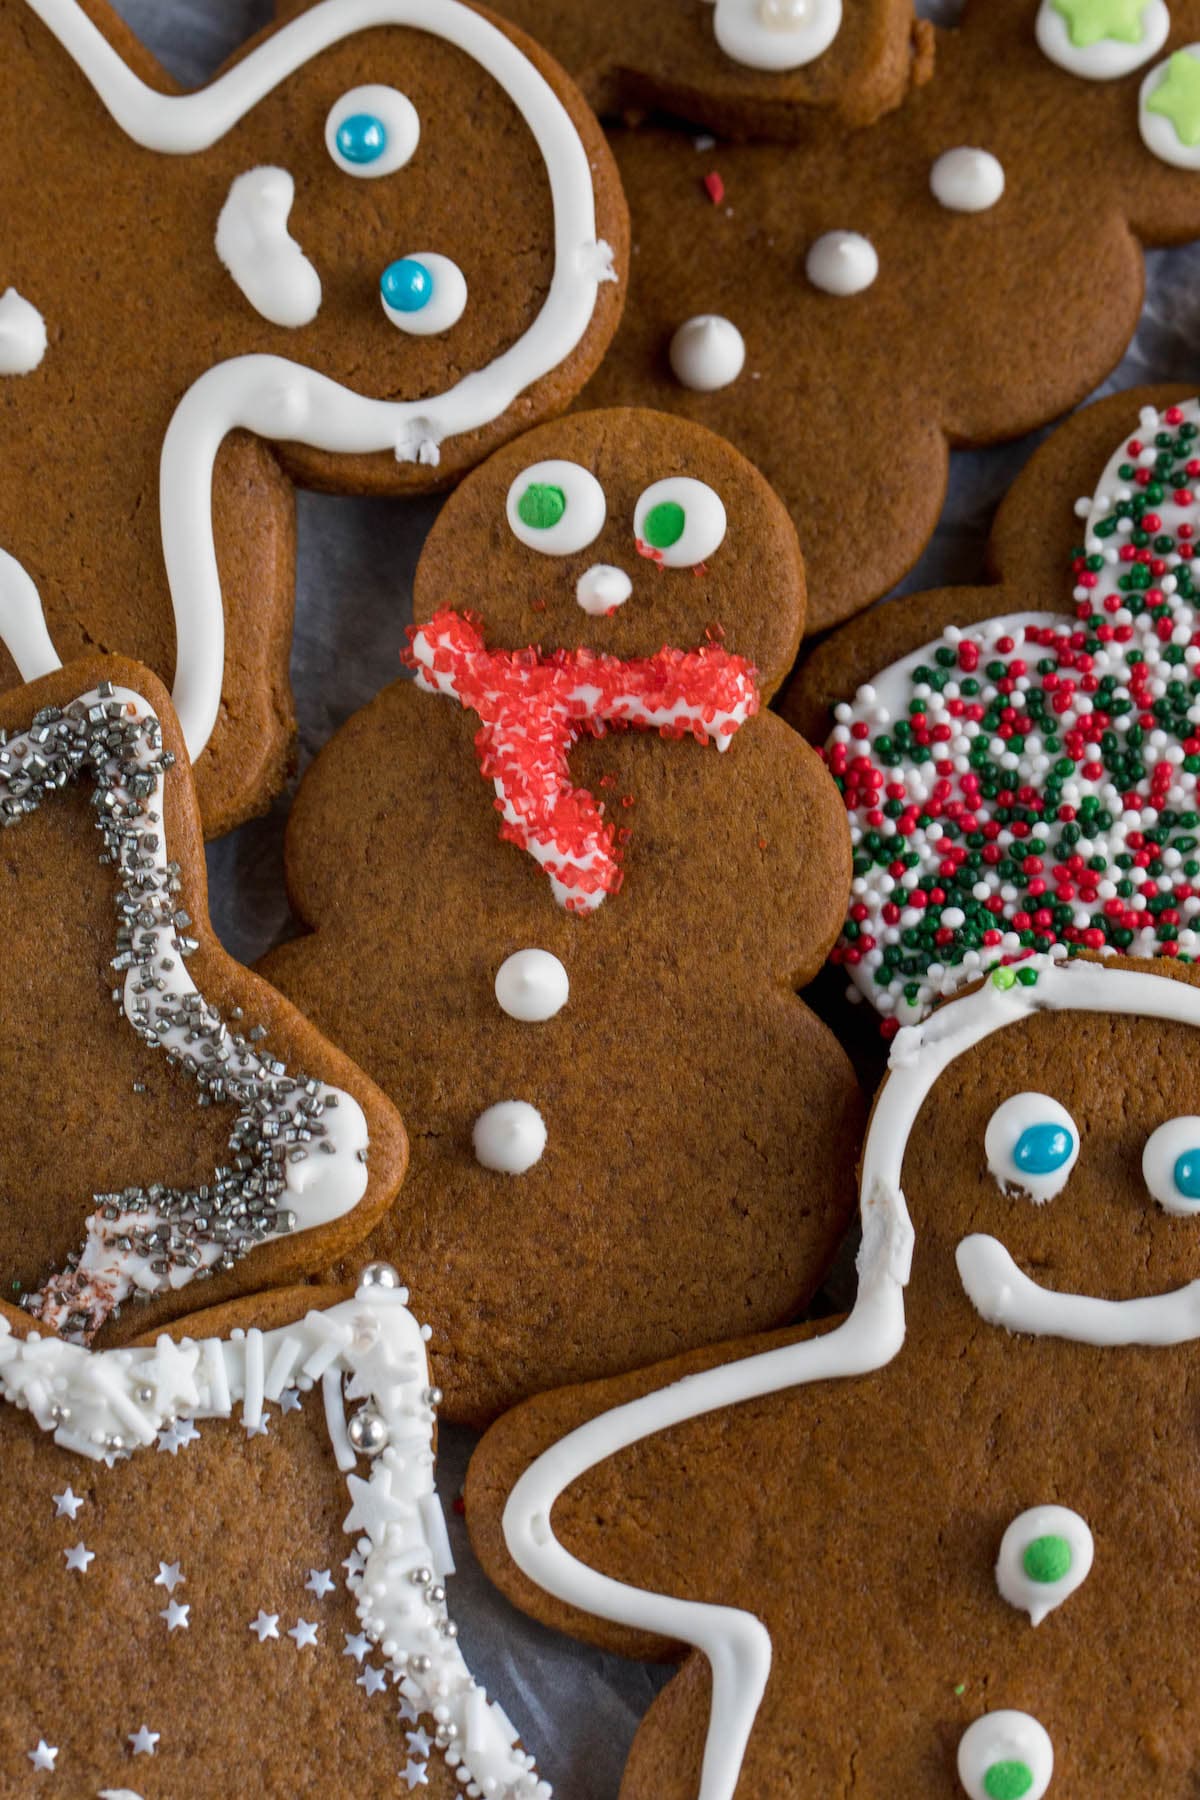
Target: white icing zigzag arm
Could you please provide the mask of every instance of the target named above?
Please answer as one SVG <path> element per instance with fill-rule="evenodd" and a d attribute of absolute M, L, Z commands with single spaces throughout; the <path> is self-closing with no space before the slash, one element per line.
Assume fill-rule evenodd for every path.
<path fill-rule="evenodd" d="M 211 146 L 267 94 L 323 50 L 363 30 L 386 25 L 416 28 L 459 46 L 495 79 L 520 112 L 543 157 L 554 211 L 555 270 L 543 308 L 527 331 L 488 366 L 469 374 L 443 394 L 418 402 L 370 400 L 305 367 L 274 356 L 249 356 L 219 365 L 202 376 L 185 395 L 167 433 L 159 474 L 164 556 L 175 615 L 178 644 L 175 702 L 192 760 L 204 749 L 217 719 L 224 663 L 223 607 L 211 526 L 212 469 L 222 438 L 236 428 L 339 453 L 393 452 L 400 459 L 436 463 L 440 442 L 500 418 L 517 396 L 562 363 L 578 345 L 592 320 L 600 282 L 613 278 L 610 251 L 596 240 L 595 194 L 587 151 L 566 109 L 543 76 L 503 32 L 459 0 L 321 0 L 203 90 L 185 95 L 160 95 L 135 76 L 73 0 L 27 0 L 83 72 L 119 126 L 144 148 L 185 155 Z"/>
<path fill-rule="evenodd" d="M 510 1495 L 502 1521 L 507 1548 L 522 1572 L 550 1594 L 598 1618 L 687 1643 L 704 1652 L 712 1670 L 712 1705 L 698 1800 L 732 1800 L 752 1726 L 762 1699 L 771 1666 L 772 1644 L 764 1624 L 749 1612 L 652 1593 L 602 1575 L 570 1554 L 555 1537 L 550 1515 L 557 1500 L 568 1487 L 605 1459 L 677 1424 L 790 1387 L 865 1373 L 882 1366 L 898 1353 L 904 1338 L 903 1283 L 907 1279 L 911 1234 L 905 1209 L 884 1199 L 864 1207 L 864 1242 L 859 1261 L 860 1286 L 854 1310 L 843 1324 L 824 1335 L 689 1376 L 588 1421 L 542 1454 L 523 1474 Z"/>

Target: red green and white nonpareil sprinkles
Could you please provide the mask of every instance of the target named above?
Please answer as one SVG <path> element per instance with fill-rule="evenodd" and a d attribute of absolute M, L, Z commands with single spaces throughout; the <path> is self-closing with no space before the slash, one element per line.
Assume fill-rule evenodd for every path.
<path fill-rule="evenodd" d="M 1062 959 L 1090 950 L 1193 960 L 1200 951 L 1200 616 L 1200 402 L 1158 412 L 1149 409 L 1109 464 L 1095 500 L 1079 502 L 1086 539 L 1074 556 L 1074 619 L 1050 613 L 996 619 L 968 630 L 951 629 L 841 705 L 824 755 L 848 806 L 854 852 L 853 896 L 834 958 L 884 1017 L 885 1032 L 925 1016 L 935 1000 L 990 967 L 1040 951 Z"/>

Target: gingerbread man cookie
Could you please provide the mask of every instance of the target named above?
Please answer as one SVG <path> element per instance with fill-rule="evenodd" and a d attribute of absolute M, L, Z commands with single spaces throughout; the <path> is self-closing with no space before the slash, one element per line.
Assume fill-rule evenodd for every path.
<path fill-rule="evenodd" d="M 633 410 L 577 416 L 524 437 L 469 477 L 440 515 L 418 568 L 411 662 L 419 679 L 390 686 L 341 730 L 304 778 L 285 845 L 290 898 L 308 933 L 265 959 L 268 976 L 405 1102 L 415 1151 L 404 1203 L 372 1235 L 371 1249 L 404 1269 L 420 1308 L 438 1323 L 434 1366 L 450 1417 L 480 1420 L 566 1374 L 633 1367 L 649 1348 L 708 1341 L 752 1315 L 765 1324 L 788 1318 L 815 1288 L 845 1223 L 858 1135 L 857 1088 L 838 1045 L 795 996 L 825 957 L 849 881 L 844 814 L 817 756 L 764 705 L 792 662 L 803 616 L 803 571 L 793 527 L 766 483 L 727 443 L 680 421 Z"/>
<path fill-rule="evenodd" d="M 567 403 L 594 368 L 615 326 L 623 293 L 626 223 L 618 182 L 598 127 L 567 77 L 533 44 L 460 0 L 329 0 L 271 28 L 204 89 L 182 95 L 105 5 L 77 0 L 4 0 L 0 8 L 0 207 L 6 221 L 0 271 L 0 443 L 5 469 L 0 535 L 0 680 L 30 679 L 95 647 L 136 654 L 173 684 L 208 831 L 220 831 L 262 807 L 281 782 L 292 735 L 287 669 L 294 566 L 291 479 L 338 491 L 411 493 L 449 484 L 501 442 Z"/>
<path fill-rule="evenodd" d="M 725 435 L 760 467 L 789 506 L 805 550 L 810 589 L 809 632 L 833 626 L 888 590 L 917 560 L 940 515 L 951 448 L 1021 435 L 1080 402 L 1121 359 L 1138 320 L 1144 291 L 1143 245 L 1178 244 L 1200 232 L 1200 122 L 1187 100 L 1200 75 L 1200 3 L 1172 0 L 1169 38 L 1159 30 L 1165 7 L 1084 5 L 1081 0 L 971 0 L 958 29 L 940 32 L 933 77 L 866 131 L 823 113 L 811 120 L 805 144 L 718 144 L 657 126 L 611 133 L 638 245 L 623 324 L 583 403 L 648 405 L 688 417 Z M 1068 43 L 1054 60 L 1039 42 L 1039 18 L 1048 9 Z"/>
<path fill-rule="evenodd" d="M 146 670 L 117 658 L 92 658 L 0 699 L 0 932 L 8 949 L 0 961 L 3 1078 L 0 1082 L 0 1262 L 4 1296 L 63 1337 L 112 1343 L 196 1306 L 198 1291 L 217 1299 L 310 1275 L 359 1241 L 396 1195 L 407 1158 L 401 1119 L 385 1096 L 278 995 L 222 951 L 208 922 L 203 844 L 182 738 L 163 689 Z"/>
<path fill-rule="evenodd" d="M 1187 1501 L 1196 1444 L 1189 1378 L 1199 1326 L 1195 1235 L 1200 1198 L 1199 988 L 1194 972 L 1161 964 L 1056 962 L 1040 956 L 1005 970 L 898 1036 L 864 1147 L 858 1300 L 847 1318 L 533 1400 L 494 1427 L 475 1456 L 467 1512 L 484 1564 L 512 1597 L 540 1618 L 629 1651 L 661 1653 L 666 1639 L 699 1647 L 651 1709 L 631 1755 L 622 1794 L 688 1800 L 785 1793 L 807 1800 L 920 1793 L 936 1800 L 1053 1800 L 1110 1787 L 1184 1800 L 1194 1784 L 1196 1678 L 1188 1662 L 1162 1650 L 1186 1630 L 1195 1605 L 1196 1565 Z"/>
<path fill-rule="evenodd" d="M 369 1264 L 351 1295 L 308 1287 L 209 1310 L 125 1351 L 89 1351 L 31 1333 L 27 1319 L 0 1304 L 0 1435 L 4 1459 L 4 1613 L 0 1642 L 6 1674 L 0 1741 L 0 1781 L 6 1793 L 219 1800 L 244 1789 L 248 1772 L 271 1795 L 310 1791 L 318 1761 L 332 1792 L 490 1795 L 497 1800 L 549 1800 L 511 1722 L 471 1677 L 446 1600 L 455 1560 L 434 1482 L 435 1391 L 429 1383 L 425 1337 L 392 1268 Z"/>
<path fill-rule="evenodd" d="M 850 908 L 835 958 L 890 1030 L 923 1017 L 934 1000 L 991 966 L 1039 951 L 1070 958 L 1090 950 L 1194 960 L 1200 950 L 1200 796 L 1200 623 L 1197 619 L 1200 403 L 1180 390 L 1142 390 L 1114 397 L 1076 416 L 1032 459 L 998 516 L 990 554 L 1001 578 L 995 587 L 917 595 L 885 608 L 872 629 L 856 621 L 817 650 L 788 696 L 789 711 L 821 733 L 832 693 L 856 696 L 834 704 L 826 755 L 849 812 L 857 859 Z"/>

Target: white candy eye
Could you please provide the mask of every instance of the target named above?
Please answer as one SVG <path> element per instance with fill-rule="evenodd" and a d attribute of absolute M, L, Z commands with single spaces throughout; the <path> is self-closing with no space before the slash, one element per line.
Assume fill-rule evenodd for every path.
<path fill-rule="evenodd" d="M 1168 1212 L 1185 1216 L 1200 1215 L 1200 1116 L 1181 1116 L 1163 1124 L 1152 1133 L 1145 1145 L 1142 1161 L 1143 1177 L 1151 1196 Z"/>
<path fill-rule="evenodd" d="M 598 537 L 607 519 L 607 505 L 603 489 L 593 474 L 578 464 L 564 460 L 547 460 L 527 467 L 515 479 L 509 488 L 506 506 L 508 522 L 515 537 L 526 546 L 547 555 L 566 556 L 584 549 Z"/>
<path fill-rule="evenodd" d="M 387 266 L 380 279 L 380 291 L 384 312 L 394 325 L 406 333 L 419 336 L 432 335 L 448 330 L 461 318 L 467 302 L 467 284 L 461 270 L 451 259 L 432 252 L 421 252 L 403 257 Z"/>
<path fill-rule="evenodd" d="M 1042 1725 L 1029 1714 L 1011 1710 L 1000 1710 L 980 1716 L 965 1732 L 959 1742 L 957 1762 L 959 1779 L 970 1800 L 997 1800 L 998 1796 L 1019 1796 L 1021 1800 L 1042 1800 L 1052 1778 L 1054 1761 L 1052 1741 Z"/>
<path fill-rule="evenodd" d="M 640 552 L 656 563 L 673 568 L 694 568 L 714 553 L 723 542 L 727 527 L 726 509 L 717 493 L 702 482 L 685 476 L 658 481 L 644 491 L 637 502 L 634 517 L 634 532 Z"/>
<path fill-rule="evenodd" d="M 1039 1205 L 1055 1197 L 1064 1187 L 1079 1154 L 1079 1133 L 1070 1115 L 1060 1103 L 1044 1094 L 1026 1092 L 1013 1096 L 994 1111 L 985 1133 L 985 1152 L 989 1170 L 1004 1191 L 1017 1190 Z"/>
<path fill-rule="evenodd" d="M 1075 1511 L 1054 1504 L 1027 1509 L 1010 1523 L 1001 1542 L 995 1574 L 1000 1595 L 1015 1608 L 1028 1612 L 1035 1627 L 1083 1584 L 1091 1569 L 1094 1557 L 1094 1540 L 1087 1522 Z"/>
<path fill-rule="evenodd" d="M 420 121 L 413 103 L 395 88 L 374 84 L 352 88 L 335 102 L 326 119 L 325 138 L 330 156 L 342 171 L 360 178 L 374 178 L 391 174 L 409 162 L 419 143 Z"/>

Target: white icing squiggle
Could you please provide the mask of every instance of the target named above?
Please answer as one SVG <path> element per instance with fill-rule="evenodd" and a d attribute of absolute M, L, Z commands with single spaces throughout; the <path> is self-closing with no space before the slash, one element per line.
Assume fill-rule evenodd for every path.
<path fill-rule="evenodd" d="M 257 167 L 235 178 L 218 219 L 215 241 L 217 255 L 248 302 L 264 319 L 283 327 L 299 327 L 314 320 L 321 304 L 320 275 L 286 227 L 296 191 L 293 176 L 281 167 Z"/>
<path fill-rule="evenodd" d="M 23 682 L 32 682 L 62 665 L 49 635 L 39 592 L 33 580 L 21 564 L 7 552 L 0 550 L 0 643 L 9 651 Z"/>
<path fill-rule="evenodd" d="M 175 704 L 192 759 L 204 750 L 217 719 L 224 669 L 224 617 L 211 518 L 212 471 L 220 444 L 238 427 L 273 441 L 292 441 L 340 455 L 392 451 L 399 459 L 436 464 L 441 442 L 499 419 L 520 394 L 561 364 L 581 342 L 593 318 L 600 284 L 615 278 L 610 247 L 597 241 L 595 194 L 589 157 L 570 115 L 543 75 L 495 24 L 459 0 L 321 0 L 259 45 L 207 88 L 191 94 L 167 95 L 152 90 L 130 69 L 74 0 L 28 0 L 31 7 L 79 66 L 116 122 L 138 144 L 170 154 L 188 154 L 210 147 L 287 77 L 329 47 L 363 30 L 390 25 L 419 29 L 457 46 L 489 73 L 517 108 L 537 145 L 547 173 L 554 219 L 554 273 L 542 309 L 525 333 L 483 369 L 470 372 L 444 393 L 417 401 L 369 400 L 309 368 L 276 357 L 250 354 L 215 366 L 193 384 L 175 412 L 164 443 L 160 468 L 160 518 L 177 634 Z"/>
<path fill-rule="evenodd" d="M 0 297 L 0 376 L 28 374 L 38 367 L 44 356 L 48 342 L 45 322 L 39 311 L 14 288 L 10 287 Z"/>
<path fill-rule="evenodd" d="M 449 1746 L 445 1760 L 492 1800 L 548 1800 L 549 1786 L 539 1781 L 510 1721 L 474 1681 L 450 1624 L 442 1581 L 454 1569 L 434 1479 L 434 1414 L 425 1344 L 427 1334 L 407 1308 L 407 1292 L 387 1265 L 370 1265 L 353 1299 L 273 1331 L 236 1332 L 231 1338 L 175 1342 L 163 1334 L 154 1348 L 91 1352 L 56 1339 L 18 1338 L 0 1318 L 0 1397 L 27 1410 L 61 1448 L 107 1463 L 153 1443 L 170 1418 L 230 1418 L 240 1403 L 246 1426 L 259 1425 L 265 1407 L 290 1387 L 308 1393 L 321 1384 L 333 1453 L 345 1475 L 351 1504 L 343 1529 L 356 1538 L 365 1566 L 350 1581 L 363 1631 L 384 1653 L 400 1695 L 421 1713 L 430 1713 Z M 370 1420 L 377 1450 L 364 1480 L 344 1418 L 345 1400 L 357 1401 Z"/>

